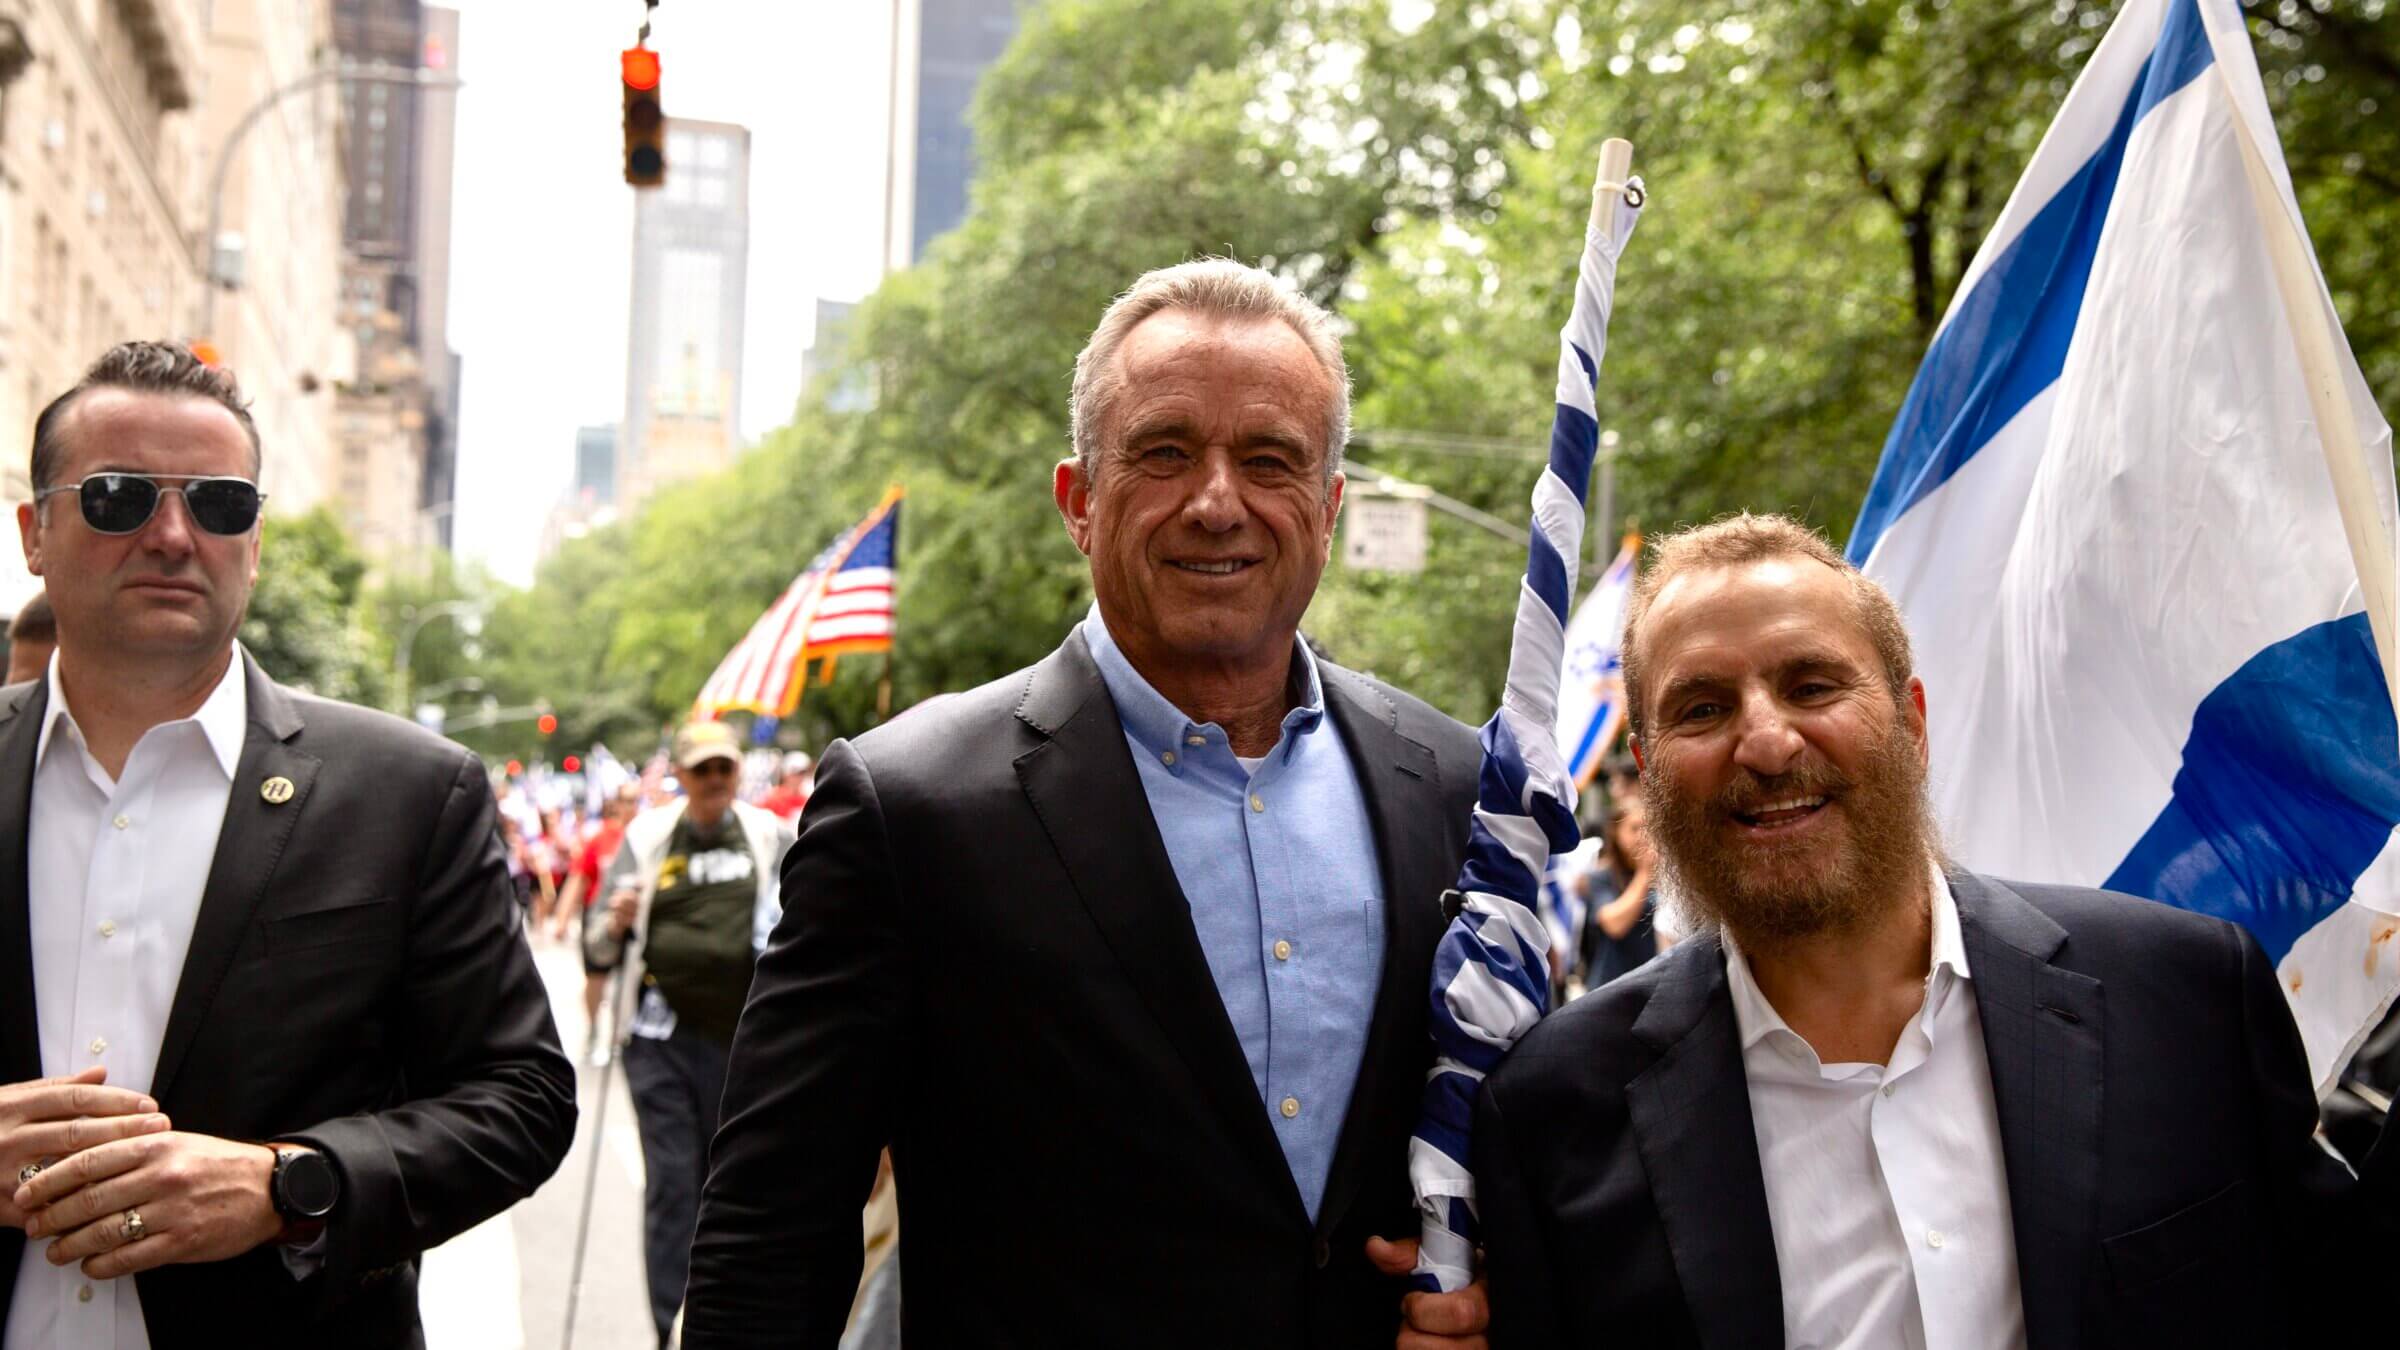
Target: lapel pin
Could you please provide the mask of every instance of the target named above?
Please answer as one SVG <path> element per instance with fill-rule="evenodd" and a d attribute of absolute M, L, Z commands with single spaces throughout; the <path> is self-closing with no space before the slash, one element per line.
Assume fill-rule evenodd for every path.
<path fill-rule="evenodd" d="M 289 801 L 295 795 L 295 787 L 292 781 L 286 777 L 278 775 L 265 780 L 260 789 L 260 794 L 263 800 L 272 805 L 280 805 Z"/>

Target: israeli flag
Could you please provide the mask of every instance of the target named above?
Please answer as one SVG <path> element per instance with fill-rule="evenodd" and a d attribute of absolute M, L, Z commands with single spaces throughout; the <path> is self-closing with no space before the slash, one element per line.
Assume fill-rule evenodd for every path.
<path fill-rule="evenodd" d="M 1641 545 L 1639 535 L 1628 535 L 1614 561 L 1574 614 L 1564 633 L 1565 646 L 1556 725 L 1557 744 L 1569 774 L 1579 789 L 1589 787 L 1625 721 L 1621 653 L 1627 606 Z"/>
<path fill-rule="evenodd" d="M 1954 857 L 1970 868 L 2028 880 L 2108 886 L 2244 923 L 2277 963 L 2323 1089 L 2400 988 L 2400 863 L 2391 844 L 2400 815 L 2400 751 L 2391 696 L 2395 510 L 2391 436 L 2340 330 L 2301 220 L 2235 0 L 2126 0 L 1963 280 L 1884 449 L 1848 555 L 1891 590 L 1906 613 L 1927 688 L 1935 798 Z"/>

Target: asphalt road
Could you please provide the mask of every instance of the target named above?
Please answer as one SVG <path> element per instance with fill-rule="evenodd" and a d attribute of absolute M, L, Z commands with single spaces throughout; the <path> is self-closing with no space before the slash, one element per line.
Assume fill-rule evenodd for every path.
<path fill-rule="evenodd" d="M 638 1135 L 621 1073 L 608 1072 L 604 1119 L 599 1093 L 603 1071 L 579 1062 L 579 1127 L 574 1147 L 554 1177 L 525 1202 L 425 1255 L 421 1281 L 421 1310 L 430 1350 L 649 1350 L 656 1343 L 648 1316 L 641 1248 L 642 1163 Z M 536 944 L 536 962 L 549 991 L 559 1031 L 571 1055 L 582 1061 L 587 1031 L 580 1000 L 583 971 L 571 947 Z M 587 1253 L 572 1341 L 564 1341 L 566 1308 L 578 1219 L 592 1163 L 596 1123 L 600 1140 Z"/>

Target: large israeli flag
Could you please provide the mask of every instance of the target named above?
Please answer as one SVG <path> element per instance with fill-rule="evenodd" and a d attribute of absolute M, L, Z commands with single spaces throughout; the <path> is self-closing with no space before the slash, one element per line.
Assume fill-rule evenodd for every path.
<path fill-rule="evenodd" d="M 2235 0 L 2126 0 L 1965 278 L 1896 421 L 1849 552 L 1905 610 L 1927 687 L 1935 796 L 1952 852 L 1967 867 L 2022 879 L 2109 886 L 2244 923 L 2277 962 L 2323 1088 L 2400 986 L 2400 863 L 2391 844 L 2400 815 L 2400 752 L 2390 691 L 2395 513 L 2391 437 L 2341 333 L 2300 217 Z"/>

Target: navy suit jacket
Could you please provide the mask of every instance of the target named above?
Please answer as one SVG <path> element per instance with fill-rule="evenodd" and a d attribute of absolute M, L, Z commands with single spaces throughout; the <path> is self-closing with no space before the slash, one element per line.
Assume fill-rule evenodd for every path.
<path fill-rule="evenodd" d="M 2373 1271 L 2380 1286 L 2400 1249 L 2400 1147 L 2388 1132 L 2358 1180 L 2311 1138 L 2318 1115 L 2301 1043 L 2273 969 L 2247 932 L 2218 920 L 2107 892 L 2011 883 L 1951 873 L 1995 1092 L 2029 1344 L 2035 1350 L 2146 1345 L 2328 1344 Z M 1484 1209 L 1496 1348 L 1599 1345 L 1781 1347 L 1782 1279 L 1774 1245 L 1721 942 L 1704 934 L 1541 1022 L 1489 1079 L 1478 1104 L 1475 1167 Z"/>

